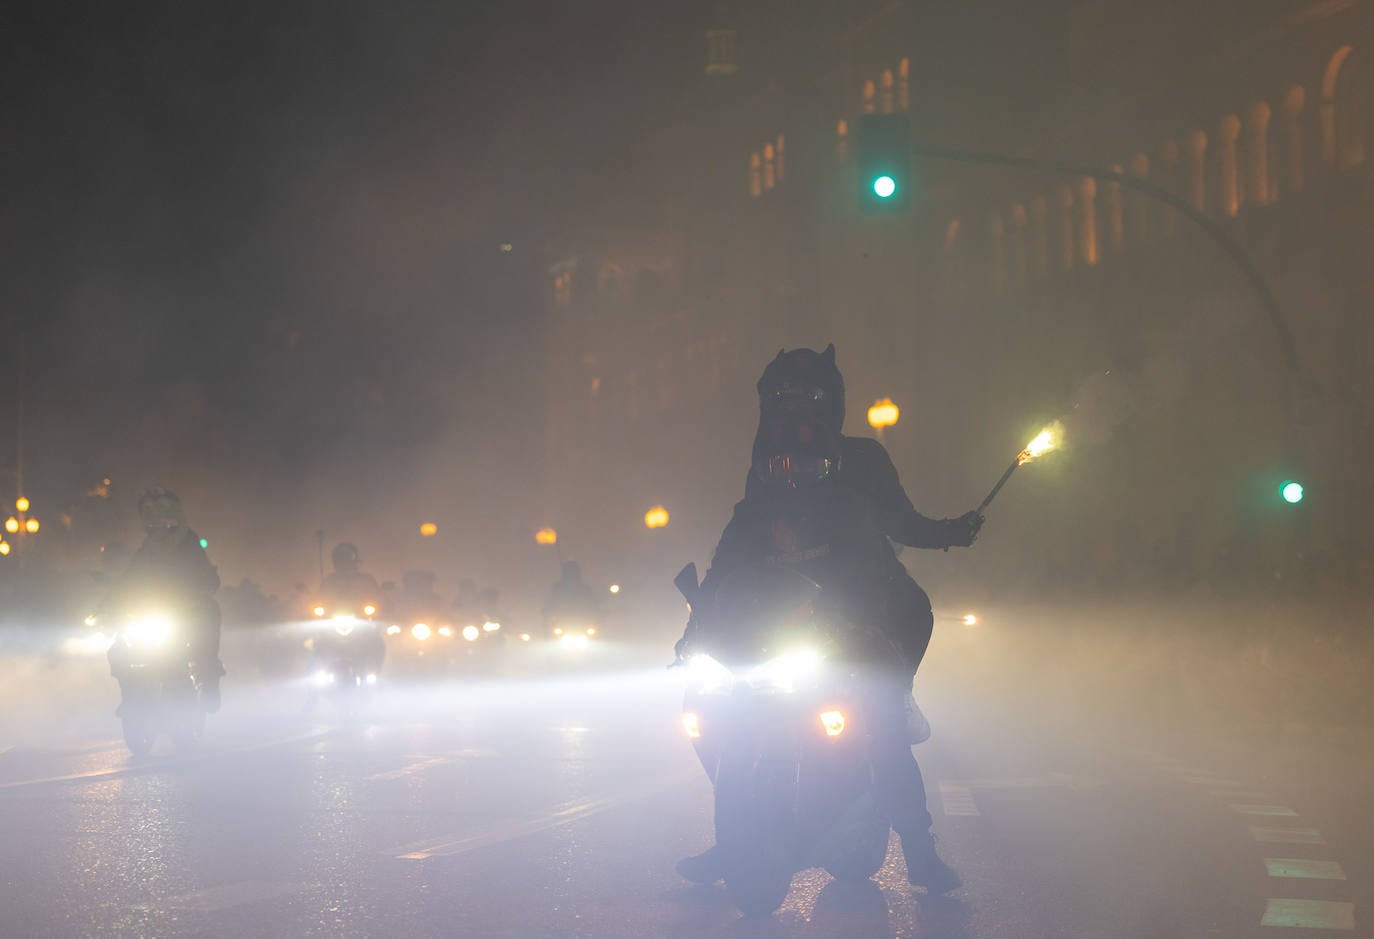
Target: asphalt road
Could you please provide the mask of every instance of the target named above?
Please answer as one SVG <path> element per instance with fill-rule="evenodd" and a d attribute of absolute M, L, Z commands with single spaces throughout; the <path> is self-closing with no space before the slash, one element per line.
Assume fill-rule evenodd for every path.
<path fill-rule="evenodd" d="M 1050 709 L 1037 707 L 1034 682 L 1004 680 L 994 659 L 975 669 L 940 668 L 996 634 L 938 640 L 919 687 L 936 736 L 918 748 L 941 851 L 963 877 L 964 887 L 939 899 L 908 888 L 896 849 L 871 888 L 841 888 L 818 870 L 799 874 L 784 908 L 769 919 L 742 919 L 720 889 L 686 886 L 672 873 L 675 860 L 706 845 L 711 825 L 709 789 L 677 722 L 681 685 L 646 656 L 608 659 L 573 670 L 552 662 L 524 677 L 440 685 L 383 685 L 362 719 L 350 723 L 325 706 L 306 716 L 299 682 L 231 675 L 201 752 L 132 760 L 118 738 L 115 687 L 96 662 L 11 656 L 0 665 L 7 689 L 0 731 L 0 935 L 8 936 L 985 936 L 1223 936 L 1369 934 L 1374 885 L 1374 812 L 1367 750 L 1346 732 L 1243 732 L 1197 720 L 1185 726 L 1123 726 L 1119 712 L 1070 695 Z"/>

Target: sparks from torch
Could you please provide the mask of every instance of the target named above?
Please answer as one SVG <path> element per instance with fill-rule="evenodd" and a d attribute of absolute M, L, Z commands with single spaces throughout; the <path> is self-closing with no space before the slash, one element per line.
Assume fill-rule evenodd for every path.
<path fill-rule="evenodd" d="M 1039 457 L 1057 447 L 1056 440 L 1060 433 L 1060 427 L 1057 423 L 1044 430 L 1031 441 L 1016 457 L 975 511 L 981 515 L 1005 485 L 1018 467 Z"/>

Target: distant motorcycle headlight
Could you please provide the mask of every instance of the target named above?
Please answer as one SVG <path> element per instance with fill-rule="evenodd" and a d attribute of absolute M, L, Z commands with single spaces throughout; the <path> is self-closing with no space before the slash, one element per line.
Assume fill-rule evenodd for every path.
<path fill-rule="evenodd" d="M 474 625 L 469 624 L 463 628 L 462 633 L 463 638 L 470 642 L 476 641 L 482 632 Z"/>
<path fill-rule="evenodd" d="M 401 633 L 402 629 L 400 625 L 394 624 L 387 628 L 387 635 L 397 635 Z"/>
<path fill-rule="evenodd" d="M 167 641 L 172 632 L 172 623 L 164 617 L 156 616 L 151 616 L 134 620 L 125 627 L 123 634 L 126 644 L 130 646 L 155 646 L 160 645 Z"/>
<path fill-rule="evenodd" d="M 411 633 L 414 638 L 419 641 L 424 641 L 431 637 L 432 631 L 429 625 L 422 623 L 416 623 L 412 626 Z"/>
<path fill-rule="evenodd" d="M 501 622 L 489 620 L 483 623 L 483 631 L 490 632 L 499 631 L 501 628 Z"/>
<path fill-rule="evenodd" d="M 839 737 L 845 731 L 846 719 L 844 713 L 838 710 L 823 711 L 819 716 L 821 724 L 827 736 L 832 737 Z"/>
<path fill-rule="evenodd" d="M 589 644 L 589 639 L 585 634 L 579 635 L 568 634 L 562 636 L 561 641 L 563 648 L 575 651 L 585 650 Z"/>
<path fill-rule="evenodd" d="M 323 606 L 315 606 L 312 611 L 315 617 L 320 618 L 324 618 L 326 611 Z"/>
<path fill-rule="evenodd" d="M 373 673 L 367 673 L 365 680 L 367 685 L 372 686 L 376 685 L 378 680 L 377 674 Z"/>
<path fill-rule="evenodd" d="M 373 616 L 377 611 L 377 607 L 373 604 L 370 603 L 363 606 L 363 611 L 366 616 Z"/>
<path fill-rule="evenodd" d="M 453 629 L 449 626 L 441 626 L 438 630 L 439 635 L 446 638 L 451 638 L 453 635 Z"/>
<path fill-rule="evenodd" d="M 587 627 L 586 632 L 587 637 L 595 637 L 597 634 L 597 629 L 594 627 Z"/>
<path fill-rule="evenodd" d="M 311 680 L 314 685 L 318 687 L 324 687 L 334 683 L 337 677 L 330 671 L 326 669 L 319 669 L 312 674 Z"/>

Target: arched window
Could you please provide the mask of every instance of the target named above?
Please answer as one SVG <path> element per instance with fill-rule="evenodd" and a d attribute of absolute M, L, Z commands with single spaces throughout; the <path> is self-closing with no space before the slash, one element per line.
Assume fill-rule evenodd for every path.
<path fill-rule="evenodd" d="M 874 113 L 875 109 L 876 89 L 875 83 L 870 80 L 866 80 L 863 85 L 862 102 L 862 107 L 863 113 L 868 114 Z"/>
<path fill-rule="evenodd" d="M 1132 193 L 1128 201 L 1128 212 L 1134 239 L 1144 240 L 1149 237 L 1151 230 L 1151 222 L 1152 200 L 1140 193 Z M 1129 162 L 1129 171 L 1132 176 L 1147 181 L 1150 176 L 1150 158 L 1143 152 L 1134 155 Z"/>
<path fill-rule="evenodd" d="M 1110 251 L 1114 254 L 1120 253 L 1123 244 L 1124 230 L 1121 183 L 1114 181 L 1108 182 L 1106 205 L 1108 234 Z M 1111 168 L 1116 174 L 1124 174 L 1123 167 L 1114 164 Z"/>
<path fill-rule="evenodd" d="M 880 112 L 886 114 L 892 113 L 894 105 L 894 76 L 892 71 L 888 69 L 883 71 L 881 78 L 879 105 Z"/>
<path fill-rule="evenodd" d="M 836 151 L 837 159 L 841 162 L 845 161 L 848 156 L 849 132 L 848 122 L 842 119 L 837 122 L 836 129 Z"/>
<path fill-rule="evenodd" d="M 1283 106 L 1284 114 L 1283 182 L 1284 194 L 1302 192 L 1305 181 L 1303 117 L 1306 96 L 1304 87 L 1295 85 L 1289 88 L 1285 94 Z"/>
<path fill-rule="evenodd" d="M 1364 158 L 1361 96 L 1356 74 L 1356 63 L 1351 60 L 1354 48 L 1342 45 L 1329 61 L 1323 77 L 1322 92 L 1322 128 L 1323 156 L 1328 167 L 1340 170 L 1349 169 L 1362 163 Z"/>
<path fill-rule="evenodd" d="M 1160 153 L 1160 164 L 1167 186 L 1179 194 L 1191 193 L 1191 189 L 1185 186 L 1180 177 L 1181 150 L 1177 141 L 1170 139 L 1163 144 Z M 1177 228 L 1177 211 L 1171 206 L 1167 206 L 1164 213 L 1166 233 L 1172 234 Z M 1202 143 L 1205 150 L 1205 134 Z"/>
<path fill-rule="evenodd" d="M 759 152 L 755 152 L 751 154 L 749 162 L 749 192 L 752 198 L 760 196 L 762 191 L 761 170 L 761 158 Z"/>
<path fill-rule="evenodd" d="M 1226 216 L 1235 217 L 1238 213 L 1241 199 L 1237 155 L 1237 142 L 1240 133 L 1241 125 L 1239 118 L 1231 113 L 1223 117 L 1219 125 L 1218 153 L 1220 177 L 1219 182 L 1220 211 Z"/>
<path fill-rule="evenodd" d="M 992 288 L 995 294 L 1001 294 L 1005 292 L 1006 286 L 1006 227 L 1001 214 L 994 214 L 989 223 L 990 272 Z"/>
<path fill-rule="evenodd" d="M 763 154 L 763 189 L 768 190 L 773 189 L 776 184 L 775 171 L 775 153 L 773 145 L 770 143 L 764 145 Z"/>
<path fill-rule="evenodd" d="M 904 112 L 909 110 L 910 104 L 910 62 L 908 58 L 902 58 L 899 64 L 897 78 L 897 110 Z"/>
<path fill-rule="evenodd" d="M 784 183 L 785 175 L 785 136 L 780 134 L 777 138 L 776 143 L 775 170 L 776 180 L 778 184 Z"/>
<path fill-rule="evenodd" d="M 1247 200 L 1257 205 L 1267 205 L 1271 200 L 1271 188 L 1269 163 L 1271 110 L 1267 102 L 1257 101 L 1252 106 L 1248 115 L 1244 153 L 1245 157 L 1246 192 Z"/>
<path fill-rule="evenodd" d="M 1048 218 L 1048 200 L 1042 196 L 1037 196 L 1032 200 L 1030 212 L 1031 236 L 1032 249 L 1031 254 L 1033 275 L 1040 280 L 1048 278 L 1050 258 L 1049 219 Z"/>
<path fill-rule="evenodd" d="M 1084 263 L 1090 266 L 1097 264 L 1099 260 L 1099 251 L 1096 212 L 1096 181 L 1090 177 L 1085 177 L 1079 180 L 1079 220 L 1079 253 Z"/>
<path fill-rule="evenodd" d="M 1060 258 L 1060 265 L 1063 270 L 1070 270 L 1074 266 L 1075 258 L 1074 221 L 1073 215 L 1074 203 L 1074 195 L 1072 187 L 1064 186 L 1058 194 L 1058 203 L 1059 211 L 1058 215 Z"/>
<path fill-rule="evenodd" d="M 1189 197 L 1194 209 L 1199 212 L 1205 212 L 1207 204 L 1207 165 L 1206 161 L 1208 144 L 1207 135 L 1201 130 L 1196 130 L 1188 137 L 1189 171 Z"/>
<path fill-rule="evenodd" d="M 1017 204 L 1012 207 L 1011 214 L 1012 233 L 1011 238 L 1011 276 L 1018 286 L 1026 284 L 1029 276 L 1029 261 L 1027 240 L 1028 234 L 1027 230 L 1028 220 L 1026 208 L 1023 204 Z"/>

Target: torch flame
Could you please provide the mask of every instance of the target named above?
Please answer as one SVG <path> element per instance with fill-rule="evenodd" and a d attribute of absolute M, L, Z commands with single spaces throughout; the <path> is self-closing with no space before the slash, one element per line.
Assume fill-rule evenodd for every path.
<path fill-rule="evenodd" d="M 1027 463 L 1058 447 L 1058 438 L 1062 433 L 1062 427 L 1057 423 L 1042 430 L 1027 446 L 1018 456 L 1017 461 L 1018 465 Z"/>

